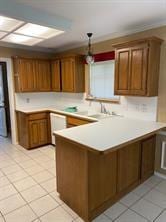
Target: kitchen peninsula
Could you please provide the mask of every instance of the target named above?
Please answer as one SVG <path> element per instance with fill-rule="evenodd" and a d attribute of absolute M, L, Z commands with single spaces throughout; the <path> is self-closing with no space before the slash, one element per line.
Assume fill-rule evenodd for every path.
<path fill-rule="evenodd" d="M 155 141 L 155 133 L 161 129 L 165 128 L 166 124 L 154 122 L 137 120 L 120 117 L 113 117 L 111 118 L 104 119 L 98 122 L 59 131 L 55 132 L 56 140 L 56 156 L 57 178 L 57 190 L 60 194 L 60 198 L 82 218 L 86 222 L 90 222 L 123 196 L 144 181 L 154 173 Z"/>

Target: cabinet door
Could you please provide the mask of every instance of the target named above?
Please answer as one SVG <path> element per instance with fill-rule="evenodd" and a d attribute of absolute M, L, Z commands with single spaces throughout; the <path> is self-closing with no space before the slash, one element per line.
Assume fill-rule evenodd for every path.
<path fill-rule="evenodd" d="M 154 136 L 152 137 L 151 137 L 147 139 L 142 142 L 142 156 L 141 173 L 141 179 L 144 180 L 146 179 L 153 174 L 154 170 L 155 151 L 156 139 L 156 137 Z"/>
<path fill-rule="evenodd" d="M 30 143 L 30 148 L 36 147 L 42 145 L 44 145 L 48 143 L 48 120 L 46 119 L 43 119 L 39 120 L 29 121 L 29 127 Z"/>
<path fill-rule="evenodd" d="M 51 64 L 51 71 L 52 87 L 52 91 L 61 91 L 61 85 L 60 70 L 60 62 L 58 59 L 57 61 L 53 61 Z"/>
<path fill-rule="evenodd" d="M 118 150 L 118 192 L 122 192 L 124 191 L 131 186 L 137 184 L 138 180 L 139 182 L 140 174 L 140 143 L 138 142 L 133 144 L 132 144 Z"/>
<path fill-rule="evenodd" d="M 62 91 L 65 92 L 74 92 L 74 85 L 75 69 L 75 62 L 73 58 L 65 58 L 61 60 L 61 68 L 62 84 Z"/>
<path fill-rule="evenodd" d="M 135 95 L 146 95 L 147 89 L 147 68 L 148 52 L 148 48 L 147 44 L 142 44 L 131 48 L 130 53 L 131 53 L 130 60 L 130 71 L 129 86 L 130 94 Z"/>
<path fill-rule="evenodd" d="M 18 88 L 20 92 L 32 92 L 36 91 L 36 77 L 35 68 L 35 64 L 34 60 L 30 59 L 19 59 L 14 61 L 18 62 L 17 63 L 18 81 L 17 88 Z"/>
<path fill-rule="evenodd" d="M 38 121 L 29 121 L 29 129 L 30 143 L 29 141 L 30 145 L 30 148 L 37 147 L 39 144 L 39 134 L 38 125 Z"/>
<path fill-rule="evenodd" d="M 43 145 L 48 143 L 48 120 L 46 119 L 41 119 L 43 120 L 39 120 L 38 123 L 38 127 L 39 135 L 38 133 L 39 137 L 39 145 Z"/>
<path fill-rule="evenodd" d="M 51 89 L 51 68 L 50 61 L 41 60 L 37 60 L 36 63 L 37 80 L 37 85 L 38 91 L 50 91 Z"/>
<path fill-rule="evenodd" d="M 129 93 L 129 81 L 130 65 L 129 67 L 130 61 L 130 49 L 128 48 L 124 49 L 117 49 L 116 52 L 115 65 L 116 63 L 115 72 L 115 95 L 128 95 Z"/>

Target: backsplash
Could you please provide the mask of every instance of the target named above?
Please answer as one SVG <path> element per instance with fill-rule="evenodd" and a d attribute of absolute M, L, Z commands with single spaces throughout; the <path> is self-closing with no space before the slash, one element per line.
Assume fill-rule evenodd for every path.
<path fill-rule="evenodd" d="M 25 108 L 29 109 L 31 108 L 56 107 L 60 108 L 58 107 L 64 108 L 68 106 L 78 106 L 78 109 L 83 110 L 93 110 L 99 112 L 100 110 L 100 106 L 99 102 L 90 102 L 85 100 L 85 94 L 83 93 L 61 93 L 49 92 L 47 93 L 17 93 L 15 94 L 16 106 L 17 109 Z M 157 112 L 157 97 L 127 97 L 121 96 L 120 99 L 120 104 L 117 104 L 105 103 L 105 107 L 111 112 L 113 111 L 126 117 L 141 119 L 146 120 L 156 120 Z"/>

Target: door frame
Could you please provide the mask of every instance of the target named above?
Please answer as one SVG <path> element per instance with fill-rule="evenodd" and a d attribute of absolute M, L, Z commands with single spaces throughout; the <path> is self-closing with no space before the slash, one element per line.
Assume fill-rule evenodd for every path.
<path fill-rule="evenodd" d="M 4 62 L 0 61 L 0 65 L 2 68 L 2 73 L 3 89 L 5 106 L 6 122 L 7 136 L 8 136 L 10 132 L 11 134 L 11 128 L 10 124 L 11 126 L 10 115 L 9 99 L 8 86 L 7 73 L 6 62 Z"/>
<path fill-rule="evenodd" d="M 13 72 L 12 59 L 10 58 L 6 58 L 0 57 L 0 62 L 4 62 L 6 63 L 7 77 L 8 88 L 9 100 L 10 117 L 11 127 L 11 136 L 12 144 L 18 144 L 17 139 L 17 128 L 16 121 L 15 106 L 15 102 L 14 89 Z"/>

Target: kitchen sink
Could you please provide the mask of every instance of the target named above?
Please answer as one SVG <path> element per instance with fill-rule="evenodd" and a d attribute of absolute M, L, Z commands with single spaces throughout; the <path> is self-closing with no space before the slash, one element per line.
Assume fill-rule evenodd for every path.
<path fill-rule="evenodd" d="M 111 117 L 111 115 L 102 113 L 99 113 L 97 114 L 90 115 L 88 116 L 94 118 L 99 119 L 107 118 Z"/>
<path fill-rule="evenodd" d="M 90 117 L 97 119 L 101 119 L 111 117 L 112 115 L 101 113 L 92 113 L 88 111 L 80 111 L 76 112 L 76 114 L 85 116 Z"/>

